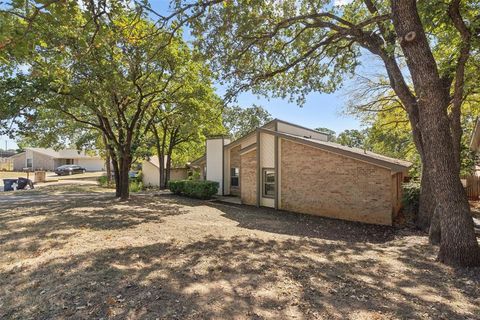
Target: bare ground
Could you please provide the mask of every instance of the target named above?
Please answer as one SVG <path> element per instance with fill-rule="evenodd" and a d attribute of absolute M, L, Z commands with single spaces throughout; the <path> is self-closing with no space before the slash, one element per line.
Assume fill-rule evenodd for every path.
<path fill-rule="evenodd" d="M 170 195 L 149 193 L 134 195 L 128 203 L 117 202 L 111 193 L 93 186 L 76 185 L 19 192 L 0 195 L 0 319 L 308 319 L 480 319 L 480 269 L 453 269 L 435 262 L 436 249 L 430 246 L 425 236 L 412 230 L 366 225 L 262 209 L 186 199 Z"/>

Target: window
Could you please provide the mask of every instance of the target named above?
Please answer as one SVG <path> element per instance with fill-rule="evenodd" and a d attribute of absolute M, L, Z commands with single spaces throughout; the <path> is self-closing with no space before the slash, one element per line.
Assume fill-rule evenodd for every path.
<path fill-rule="evenodd" d="M 231 168 L 231 186 L 234 187 L 238 187 L 239 185 L 239 168 Z"/>
<path fill-rule="evenodd" d="M 27 158 L 27 168 L 32 168 L 33 166 L 33 159 L 31 158 Z"/>
<path fill-rule="evenodd" d="M 265 169 L 265 168 L 262 170 L 263 174 L 263 197 L 269 198 L 273 198 L 275 195 L 275 173 L 274 169 Z"/>

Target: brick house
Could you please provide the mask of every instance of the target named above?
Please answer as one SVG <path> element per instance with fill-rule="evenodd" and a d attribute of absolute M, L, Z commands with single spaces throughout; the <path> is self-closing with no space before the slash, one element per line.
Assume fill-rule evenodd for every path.
<path fill-rule="evenodd" d="M 367 223 L 389 225 L 401 207 L 401 184 L 411 163 L 383 156 L 360 149 L 347 147 L 328 141 L 328 135 L 281 120 L 276 119 L 233 142 L 225 137 L 210 137 L 206 143 L 206 155 L 192 163 L 198 167 L 208 180 L 216 181 L 220 184 L 219 195 L 238 196 L 243 204 L 270 207 L 277 209 Z"/>
<path fill-rule="evenodd" d="M 67 165 L 71 164 L 80 165 L 88 171 L 103 171 L 105 167 L 105 162 L 100 156 L 87 154 L 83 151 L 79 151 L 72 149 L 55 150 L 48 148 L 32 148 L 28 147 L 22 152 L 10 157 L 13 163 L 13 171 L 21 171 L 26 169 L 31 170 L 43 170 L 52 171 L 56 168 L 62 165 Z"/>

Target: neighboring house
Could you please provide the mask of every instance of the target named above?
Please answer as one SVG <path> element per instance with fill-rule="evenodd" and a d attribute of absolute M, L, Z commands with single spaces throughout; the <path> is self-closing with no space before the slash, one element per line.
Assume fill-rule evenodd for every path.
<path fill-rule="evenodd" d="M 102 171 L 105 167 L 105 161 L 99 156 L 92 156 L 87 154 L 83 151 L 79 151 L 72 149 L 67 149 L 55 151 L 54 149 L 46 148 L 25 148 L 25 151 L 12 156 L 14 171 L 31 170 L 43 170 L 52 171 L 59 166 L 69 164 L 74 164 L 82 166 L 88 171 Z"/>
<path fill-rule="evenodd" d="M 206 180 L 206 155 L 203 156 L 191 162 L 189 165 L 192 170 L 192 171 L 196 171 L 198 172 L 200 176 L 199 175 L 200 180 Z"/>
<path fill-rule="evenodd" d="M 239 196 L 243 204 L 269 207 L 296 212 L 335 218 L 376 224 L 391 225 L 393 219 L 400 210 L 402 192 L 401 185 L 411 163 L 387 157 L 360 149 L 347 147 L 327 141 L 329 135 L 297 125 L 276 119 L 233 142 L 225 137 L 214 137 L 207 139 L 205 159 L 196 160 L 196 167 L 206 166 L 206 180 L 216 181 L 220 184 L 219 195 Z"/>
<path fill-rule="evenodd" d="M 146 160 L 142 161 L 142 168 L 143 182 L 145 186 L 158 187 L 159 185 L 159 160 L 158 156 L 153 156 Z M 188 178 L 188 170 L 187 166 L 183 167 L 176 167 L 170 169 L 170 180 L 183 180 Z M 164 166 L 166 166 L 166 161 Z"/>
<path fill-rule="evenodd" d="M 477 158 L 480 162 L 480 116 L 476 122 L 476 123 L 472 136 L 470 144 L 470 148 L 477 153 Z M 474 170 L 476 175 L 480 176 L 480 163 L 476 162 Z"/>

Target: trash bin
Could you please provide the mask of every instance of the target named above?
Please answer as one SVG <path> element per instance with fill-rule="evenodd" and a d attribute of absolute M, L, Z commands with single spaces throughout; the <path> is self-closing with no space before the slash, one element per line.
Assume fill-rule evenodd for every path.
<path fill-rule="evenodd" d="M 14 191 L 14 184 L 18 184 L 18 183 L 17 179 L 3 179 L 4 187 L 4 191 Z"/>
<path fill-rule="evenodd" d="M 17 180 L 18 185 L 17 189 L 19 190 L 28 189 L 32 189 L 34 188 L 33 184 L 31 180 L 26 178 L 18 178 L 18 182 Z"/>

